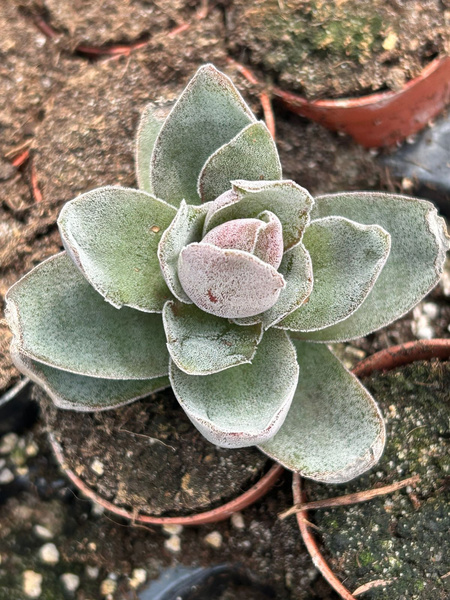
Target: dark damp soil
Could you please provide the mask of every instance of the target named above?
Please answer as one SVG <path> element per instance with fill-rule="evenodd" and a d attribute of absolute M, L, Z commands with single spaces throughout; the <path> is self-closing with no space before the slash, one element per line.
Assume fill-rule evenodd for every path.
<path fill-rule="evenodd" d="M 408 80 L 417 76 L 434 57 L 449 51 L 450 43 L 448 3 L 439 0 L 411 1 L 372 0 L 371 2 L 358 0 L 307 0 L 300 2 L 293 0 L 265 0 L 249 3 L 244 0 L 235 0 L 226 4 L 225 10 L 229 49 L 236 57 L 262 69 L 283 87 L 297 91 L 311 99 L 357 96 L 385 89 L 400 90 Z"/>
<path fill-rule="evenodd" d="M 60 577 L 71 572 L 79 577 L 79 587 L 71 597 L 77 600 L 100 600 L 106 596 L 101 591 L 104 580 L 116 582 L 116 591 L 108 598 L 116 600 L 136 600 L 133 584 L 133 570 L 144 569 L 148 581 L 158 578 L 163 568 L 183 565 L 196 567 L 222 564 L 241 565 L 260 586 L 269 586 L 275 590 L 277 600 L 338 600 L 320 578 L 303 546 L 294 520 L 279 521 L 277 514 L 292 505 L 291 476 L 286 473 L 272 491 L 259 502 L 238 515 L 238 519 L 194 528 L 149 527 L 132 524 L 108 513 L 102 513 L 98 506 L 82 498 L 77 490 L 70 486 L 61 474 L 50 452 L 45 432 L 38 422 L 33 429 L 17 437 L 8 452 L 4 452 L 4 438 L 0 439 L 1 459 L 15 476 L 14 493 L 8 486 L 0 498 L 0 544 L 2 560 L 0 567 L 0 600 L 27 600 L 23 590 L 25 572 L 30 571 L 42 577 L 40 600 L 67 600 Z M 44 562 L 40 556 L 41 547 L 48 543 L 54 544 L 60 555 L 55 565 Z M 44 526 L 51 537 L 43 538 L 42 530 Z M 218 543 L 215 548 L 209 540 L 210 534 Z M 224 599 L 238 597 L 224 592 Z M 243 590 L 230 588 L 234 592 L 244 594 Z"/>
<path fill-rule="evenodd" d="M 52 402 L 36 389 L 35 394 L 39 398 L 45 424 L 62 448 L 67 466 L 104 499 L 120 507 L 153 515 L 174 516 L 207 510 L 234 498 L 251 486 L 262 474 L 267 458 L 255 448 L 223 449 L 208 442 L 191 423 L 179 405 L 170 389 L 118 409 L 96 413 L 80 413 L 56 409 Z"/>
<path fill-rule="evenodd" d="M 449 478 L 450 462 L 450 363 L 435 362 L 417 363 L 382 374 L 375 374 L 363 381 L 379 403 L 387 423 L 387 443 L 382 459 L 374 469 L 354 482 L 340 486 L 335 495 L 356 492 L 388 484 L 418 474 L 421 480 L 414 489 L 408 488 L 363 504 L 319 511 L 310 516 L 319 527 L 324 549 L 332 567 L 352 592 L 366 583 L 380 580 L 384 582 L 363 595 L 370 600 L 447 600 L 450 594 L 450 540 L 448 535 L 450 520 L 448 509 L 450 498 Z M 309 482 L 307 488 L 310 500 L 330 496 L 330 487 Z"/>

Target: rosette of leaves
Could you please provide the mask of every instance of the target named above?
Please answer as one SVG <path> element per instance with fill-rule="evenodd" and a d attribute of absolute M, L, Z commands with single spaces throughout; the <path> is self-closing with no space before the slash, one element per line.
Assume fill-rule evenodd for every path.
<path fill-rule="evenodd" d="M 65 205 L 58 221 L 65 251 L 43 262 L 14 285 L 7 294 L 7 317 L 13 333 L 12 356 L 17 366 L 42 386 L 60 408 L 91 411 L 116 407 L 171 385 L 178 401 L 196 427 L 210 442 L 227 448 L 255 445 L 284 466 L 319 481 L 342 482 L 357 476 L 377 462 L 384 446 L 384 422 L 372 397 L 326 345 L 363 336 L 388 324 L 411 309 L 440 279 L 448 243 L 445 225 L 432 204 L 418 199 L 378 193 L 342 193 L 314 198 L 294 181 L 284 180 L 276 147 L 265 124 L 257 120 L 229 79 L 209 64 L 198 71 L 163 122 L 158 106 L 149 105 L 142 116 L 137 142 L 137 175 L 139 190 L 108 186 L 85 193 Z"/>

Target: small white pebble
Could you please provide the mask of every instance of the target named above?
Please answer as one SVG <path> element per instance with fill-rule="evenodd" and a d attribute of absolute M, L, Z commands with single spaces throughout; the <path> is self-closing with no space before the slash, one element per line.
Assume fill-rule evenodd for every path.
<path fill-rule="evenodd" d="M 74 593 L 78 588 L 80 584 L 80 579 L 78 575 L 71 573 L 64 573 L 60 578 L 62 584 L 65 590 L 69 593 Z"/>
<path fill-rule="evenodd" d="M 88 578 L 93 580 L 98 578 L 99 574 L 99 568 L 94 566 L 86 566 L 85 571 Z"/>
<path fill-rule="evenodd" d="M 176 553 L 180 552 L 181 548 L 181 540 L 179 536 L 177 535 L 172 535 L 170 538 L 165 540 L 164 545 L 167 550 L 172 553 Z"/>
<path fill-rule="evenodd" d="M 435 319 L 438 315 L 439 311 L 438 305 L 432 302 L 428 302 L 423 304 L 422 309 L 423 313 L 429 318 L 431 319 Z"/>
<path fill-rule="evenodd" d="M 104 467 L 103 463 L 99 460 L 98 459 L 94 459 L 90 466 L 91 470 L 99 476 L 102 476 L 104 473 Z"/>
<path fill-rule="evenodd" d="M 28 457 L 33 457 L 37 455 L 39 451 L 39 446 L 33 441 L 31 441 L 25 448 L 25 452 Z"/>
<path fill-rule="evenodd" d="M 8 484 L 14 481 L 14 475 L 10 469 L 6 468 L 5 468 L 0 471 L 0 485 L 3 484 Z"/>
<path fill-rule="evenodd" d="M 133 570 L 131 577 L 129 581 L 130 586 L 135 589 L 137 588 L 145 582 L 147 578 L 147 574 L 145 569 L 141 568 L 137 568 Z"/>
<path fill-rule="evenodd" d="M 17 434 L 11 432 L 3 436 L 0 442 L 0 454 L 9 454 L 16 447 L 19 437 Z"/>
<path fill-rule="evenodd" d="M 167 524 L 162 526 L 162 528 L 164 532 L 170 535 L 179 535 L 183 530 L 183 526 L 178 524 Z"/>
<path fill-rule="evenodd" d="M 216 549 L 219 549 L 222 545 L 222 543 L 223 539 L 221 534 L 217 531 L 213 531 L 205 536 L 204 538 L 204 542 L 208 545 Z"/>
<path fill-rule="evenodd" d="M 422 326 L 417 328 L 416 335 L 419 339 L 429 340 L 432 339 L 435 335 L 434 329 L 430 326 Z"/>
<path fill-rule="evenodd" d="M 33 527 L 33 533 L 38 537 L 43 540 L 51 540 L 54 536 L 53 532 L 44 526 L 38 524 Z"/>
<path fill-rule="evenodd" d="M 31 570 L 26 570 L 23 574 L 23 590 L 26 596 L 30 598 L 39 598 L 42 592 L 42 582 L 43 578 L 42 575 Z"/>
<path fill-rule="evenodd" d="M 107 578 L 101 582 L 100 589 L 100 591 L 101 595 L 106 597 L 115 592 L 117 588 L 117 583 L 111 579 Z"/>
<path fill-rule="evenodd" d="M 39 557 L 41 561 L 47 564 L 57 564 L 59 560 L 59 552 L 55 544 L 51 543 L 47 543 L 40 548 L 39 553 Z"/>
<path fill-rule="evenodd" d="M 231 514 L 231 523 L 234 528 L 238 530 L 242 530 L 245 529 L 245 524 L 244 519 L 242 513 L 238 512 Z"/>
<path fill-rule="evenodd" d="M 98 517 L 104 514 L 105 510 L 105 508 L 101 505 L 95 502 L 92 503 L 91 513 L 93 516 Z"/>
<path fill-rule="evenodd" d="M 2 469 L 6 464 L 6 460 L 4 459 L 0 459 L 0 469 Z"/>

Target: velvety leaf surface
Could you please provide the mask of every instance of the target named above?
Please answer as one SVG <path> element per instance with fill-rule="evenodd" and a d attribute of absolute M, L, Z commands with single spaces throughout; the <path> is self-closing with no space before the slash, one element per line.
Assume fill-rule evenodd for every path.
<path fill-rule="evenodd" d="M 169 301 L 165 306 L 163 312 L 163 321 L 166 333 L 169 352 L 177 367 L 189 374 L 196 375 L 206 375 L 218 372 L 243 363 L 248 363 L 252 360 L 262 336 L 262 328 L 260 324 L 247 327 L 241 327 L 227 320 L 209 314 L 192 305 Z"/>
<path fill-rule="evenodd" d="M 200 174 L 198 182 L 198 192 L 203 202 L 214 200 L 224 192 L 230 189 L 232 180 L 241 179 L 252 181 L 280 179 L 282 174 L 281 165 L 275 143 L 269 131 L 263 122 L 257 122 L 249 125 L 229 142 L 217 150 L 207 160 Z"/>
<path fill-rule="evenodd" d="M 151 184 L 155 195 L 178 207 L 183 198 L 189 203 L 200 204 L 200 199 L 197 189 L 198 177 L 207 159 L 219 148 L 230 141 L 245 127 L 256 120 L 251 111 L 229 78 L 215 69 L 211 64 L 200 68 L 194 77 L 189 83 L 169 115 L 162 128 L 155 144 L 151 161 Z"/>
<path fill-rule="evenodd" d="M 265 226 L 259 229 L 253 250 L 253 254 L 265 262 L 277 269 L 280 265 L 282 260 L 284 251 L 283 230 L 281 223 L 277 216 L 273 213 L 269 211 L 265 211 L 259 215 L 259 218 L 265 222 Z"/>
<path fill-rule="evenodd" d="M 260 215 L 260 219 L 238 219 L 226 222 L 216 227 L 207 233 L 201 242 L 211 244 L 221 248 L 235 249 L 244 251 L 253 254 L 265 262 L 277 269 L 281 262 L 283 254 L 283 246 L 282 227 L 278 218 L 272 213 L 266 211 Z"/>
<path fill-rule="evenodd" d="M 175 297 L 183 302 L 190 303 L 192 302 L 184 291 L 179 280 L 178 273 L 178 261 L 181 250 L 190 243 L 201 241 L 203 227 L 205 218 L 209 205 L 194 206 L 188 205 L 183 200 L 176 216 L 170 225 L 163 234 L 160 241 L 158 249 L 158 256 L 161 270 L 167 285 Z"/>
<path fill-rule="evenodd" d="M 222 249 L 207 243 L 193 243 L 183 249 L 180 255 L 178 266 L 178 275 L 182 286 L 187 295 L 198 307 L 207 312 L 223 318 L 235 318 L 255 315 L 268 309 L 277 301 L 281 290 L 285 284 L 282 276 L 273 267 L 254 256 L 239 250 Z"/>
<path fill-rule="evenodd" d="M 385 439 L 384 421 L 373 399 L 357 378 L 348 371 L 326 346 L 294 341 L 300 368 L 300 378 L 290 410 L 280 430 L 271 440 L 260 446 L 261 450 L 291 470 L 296 471 L 309 478 L 329 483 L 340 483 L 353 479 L 376 464 L 383 450 Z"/>
<path fill-rule="evenodd" d="M 137 134 L 136 143 L 136 175 L 139 188 L 149 193 L 153 191 L 150 179 L 150 166 L 152 153 L 157 137 L 166 118 L 170 110 L 169 106 L 159 106 L 154 103 L 150 103 L 145 108 L 142 114 Z"/>
<path fill-rule="evenodd" d="M 265 211 L 269 211 L 275 214 L 279 219 L 283 228 L 284 250 L 289 249 L 301 240 L 305 228 L 309 221 L 309 213 L 314 202 L 309 193 L 294 182 L 289 180 L 280 181 L 234 181 L 232 191 L 225 193 L 211 204 L 205 221 L 204 234 L 220 224 L 230 220 L 244 218 L 256 218 Z"/>
<path fill-rule="evenodd" d="M 82 411 L 98 411 L 117 407 L 139 399 L 169 386 L 170 384 L 168 377 L 162 377 L 146 380 L 118 380 L 95 378 L 72 373 L 54 368 L 32 360 L 20 353 L 14 346 L 11 350 L 12 359 L 16 367 L 43 388 L 58 408 Z"/>
<path fill-rule="evenodd" d="M 243 447 L 261 443 L 273 436 L 281 425 L 289 408 L 298 378 L 298 367 L 293 345 L 286 333 L 280 330 L 273 329 L 265 333 L 251 364 L 241 365 L 213 375 L 199 376 L 188 375 L 182 371 L 171 361 L 170 378 L 175 395 L 192 422 L 209 441 L 222 447 Z"/>
<path fill-rule="evenodd" d="M 58 219 L 58 223 L 64 245 L 69 255 L 93 287 L 109 302 L 118 309 L 123 305 L 147 312 L 161 312 L 165 301 L 172 298 L 161 271 L 157 255 L 158 244 L 164 231 L 175 217 L 176 211 L 172 206 L 142 191 L 115 187 L 105 187 L 88 192 L 65 204 Z"/>
<path fill-rule="evenodd" d="M 109 379 L 147 379 L 166 375 L 168 371 L 168 355 L 161 315 L 141 312 L 128 308 L 116 309 L 108 303 L 94 290 L 65 253 L 61 253 L 42 263 L 25 276 L 8 291 L 6 313 L 18 350 L 26 356 L 42 363 L 79 374 Z"/>
<path fill-rule="evenodd" d="M 282 262 L 278 271 L 283 275 L 286 285 L 284 289 L 282 289 L 278 300 L 274 306 L 263 313 L 254 317 L 250 317 L 246 319 L 236 319 L 235 322 L 241 325 L 246 325 L 257 322 L 262 322 L 263 328 L 267 329 L 280 321 L 287 315 L 296 309 L 306 301 L 313 288 L 313 274 L 311 260 L 309 254 L 302 243 L 299 243 L 284 254 Z"/>
<path fill-rule="evenodd" d="M 386 261 L 390 250 L 390 235 L 380 227 L 375 225 L 368 226 L 359 224 L 340 217 L 328 217 L 313 221 L 305 231 L 303 242 L 308 250 L 312 260 L 312 269 L 314 276 L 313 290 L 307 302 L 279 323 L 280 327 L 295 331 L 308 331 L 320 329 L 343 320 L 358 308 L 370 292 Z"/>
<path fill-rule="evenodd" d="M 421 300 L 438 282 L 442 274 L 446 251 L 448 247 L 445 224 L 432 203 L 408 197 L 368 192 L 355 192 L 318 197 L 311 218 L 321 218 L 333 215 L 338 215 L 363 224 L 378 224 L 391 234 L 391 251 L 384 267 L 372 290 L 360 308 L 344 321 L 316 332 L 294 335 L 307 339 L 318 341 L 343 341 L 366 335 L 371 332 L 387 325 L 407 312 Z"/>

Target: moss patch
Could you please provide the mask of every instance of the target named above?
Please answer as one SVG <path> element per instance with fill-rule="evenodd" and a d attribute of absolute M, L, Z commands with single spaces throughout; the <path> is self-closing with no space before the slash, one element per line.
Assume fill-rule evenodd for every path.
<path fill-rule="evenodd" d="M 448 477 L 450 469 L 449 434 L 449 415 L 450 363 L 426 362 L 412 365 L 383 374 L 374 375 L 364 382 L 380 405 L 387 423 L 387 445 L 381 461 L 369 474 L 339 488 L 308 483 L 308 497 L 316 499 L 359 491 L 391 483 L 419 473 L 421 479 L 414 491 L 407 488 L 392 495 L 378 498 L 370 502 L 350 507 L 315 512 L 315 520 L 323 533 L 323 542 L 332 566 L 351 591 L 368 582 L 381 579 L 388 582 L 365 593 L 364 597 L 370 600 L 404 599 L 413 600 L 446 600 L 450 592 L 450 578 L 445 576 L 450 570 L 450 540 L 448 534 L 450 527 Z"/>
<path fill-rule="evenodd" d="M 393 3 L 388 0 L 374 0 L 368 3 L 357 0 L 261 0 L 249 3 L 244 0 L 235 0 L 227 11 L 230 48 L 241 59 L 243 50 L 252 63 L 272 72 L 281 84 L 300 91 L 311 98 L 344 96 L 365 93 L 385 87 L 398 90 L 409 79 L 417 75 L 433 54 L 444 51 L 449 38 L 444 13 L 438 0 L 423 2 Z"/>

